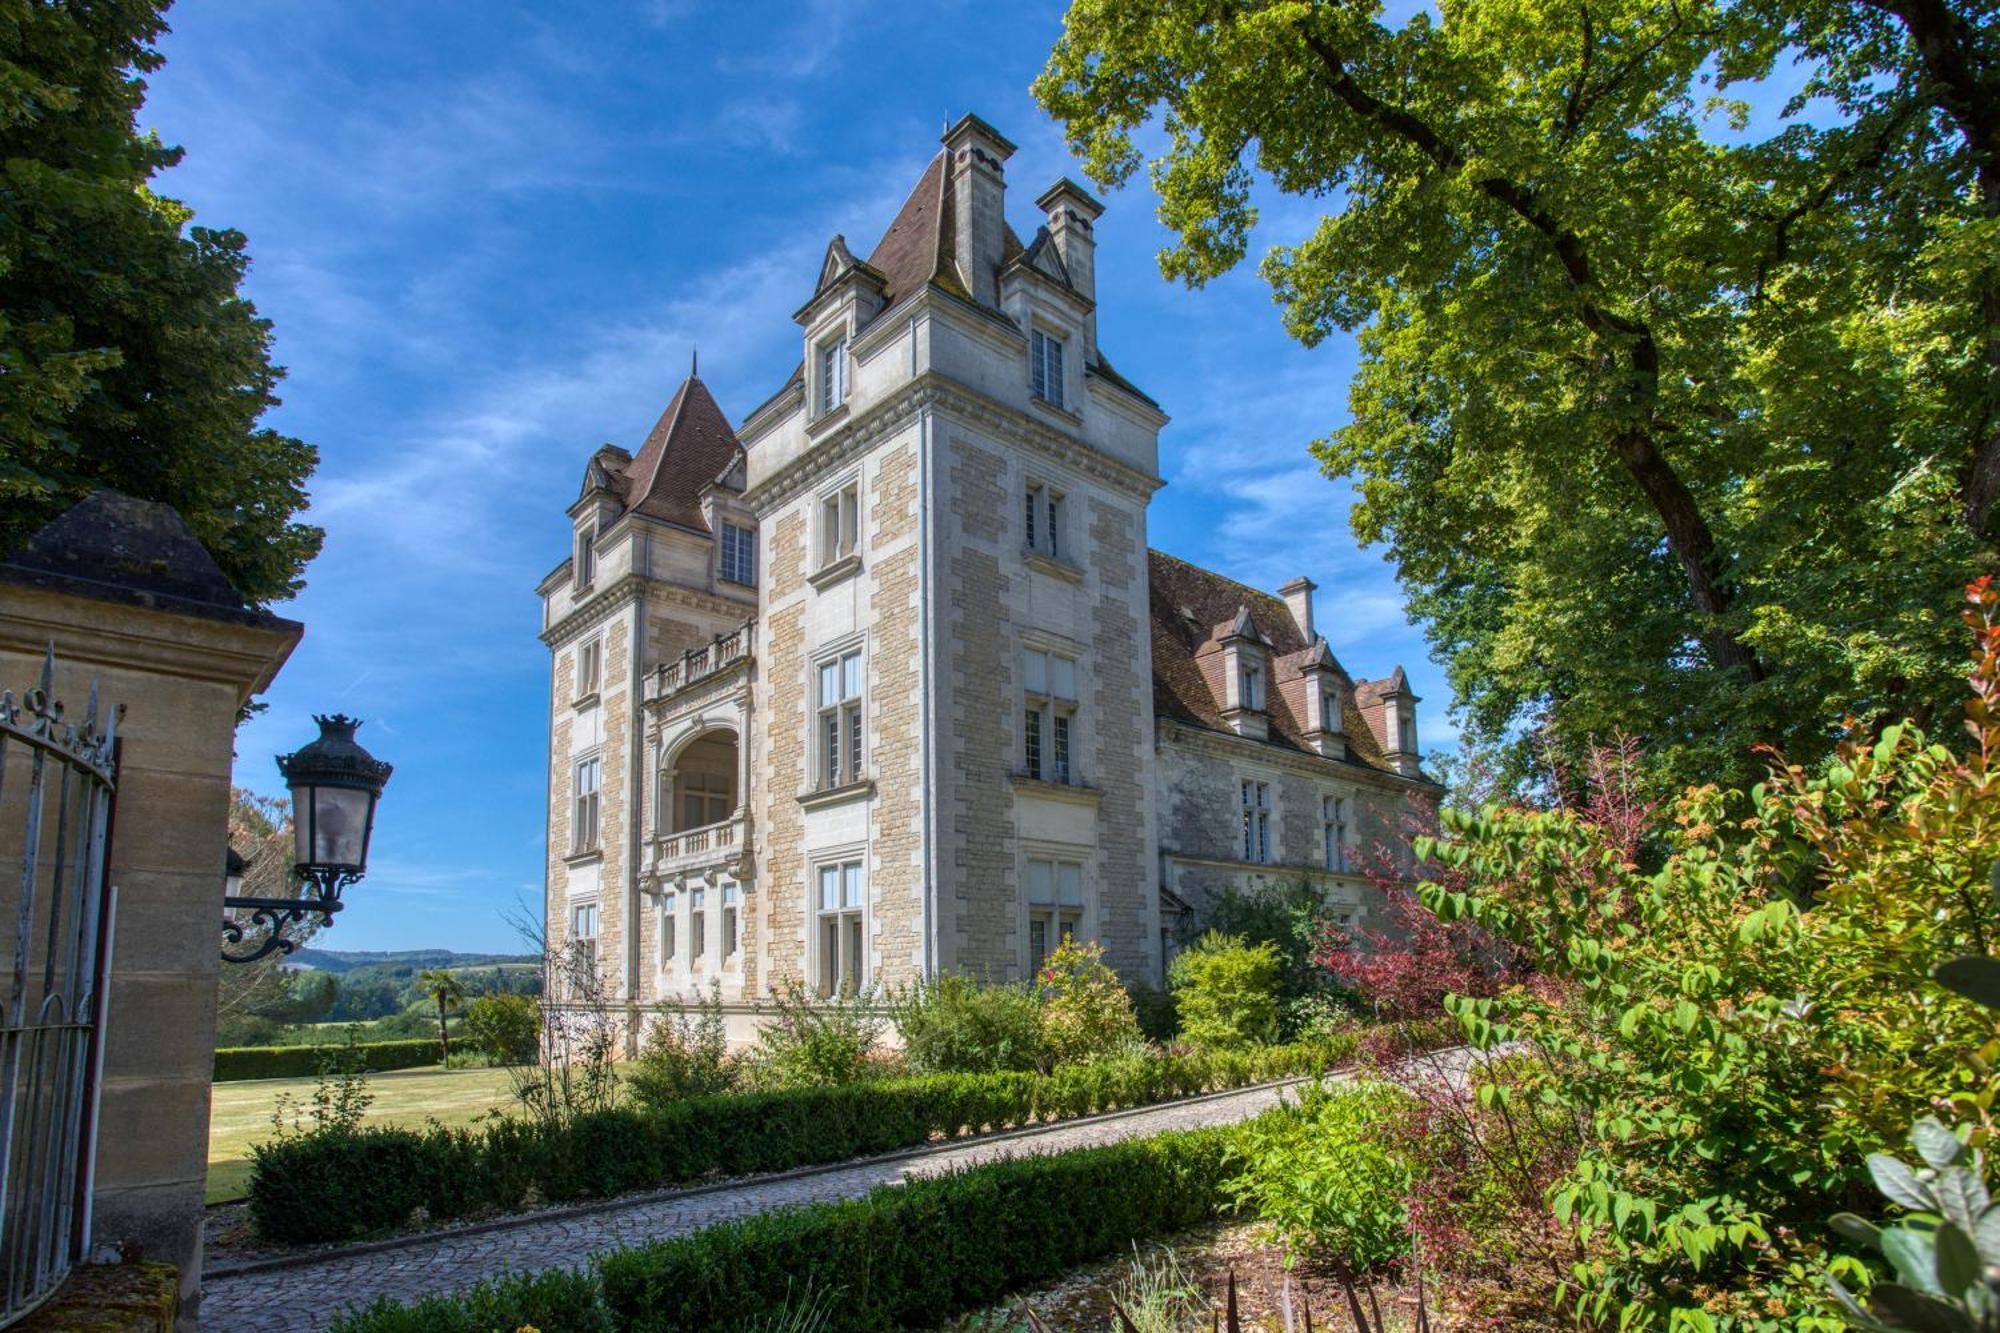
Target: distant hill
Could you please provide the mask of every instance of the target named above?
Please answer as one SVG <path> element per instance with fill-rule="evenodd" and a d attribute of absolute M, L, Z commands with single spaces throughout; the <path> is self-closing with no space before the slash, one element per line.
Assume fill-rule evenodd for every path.
<path fill-rule="evenodd" d="M 285 961 L 285 969 L 294 971 L 319 970 L 334 974 L 343 974 L 359 968 L 385 964 L 410 966 L 419 969 L 489 967 L 500 965 L 539 965 L 539 958 L 530 954 L 463 953 L 445 949 L 427 949 L 396 951 L 348 951 L 302 948 Z"/>

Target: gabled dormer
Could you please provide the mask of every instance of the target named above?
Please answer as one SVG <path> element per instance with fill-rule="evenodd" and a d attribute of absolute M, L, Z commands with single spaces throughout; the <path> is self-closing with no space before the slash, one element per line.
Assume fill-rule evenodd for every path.
<path fill-rule="evenodd" d="M 887 304 L 888 280 L 883 273 L 853 256 L 841 235 L 836 234 L 828 244 L 813 297 L 793 316 L 804 331 L 803 365 L 808 422 L 827 425 L 844 416 L 853 390 L 852 346 L 856 337 Z"/>
<path fill-rule="evenodd" d="M 571 573 L 573 591 L 581 593 L 595 585 L 598 573 L 600 536 L 624 511 L 628 469 L 632 460 L 631 453 L 620 447 L 606 443 L 595 452 L 588 463 L 578 498 L 569 509 L 573 530 Z"/>
<path fill-rule="evenodd" d="M 1325 639 L 1317 637 L 1298 664 L 1303 685 L 1305 741 L 1318 753 L 1328 758 L 1345 758 L 1347 751 L 1345 729 L 1346 683 Z"/>
<path fill-rule="evenodd" d="M 1410 689 L 1404 669 L 1399 664 L 1389 678 L 1357 687 L 1357 697 L 1389 763 L 1400 774 L 1411 777 L 1420 776 L 1416 706 L 1422 700 Z"/>
<path fill-rule="evenodd" d="M 1215 636 L 1221 652 L 1224 721 L 1238 734 L 1256 739 L 1269 738 L 1269 693 L 1271 686 L 1271 661 L 1269 647 L 1245 604 L 1228 624 L 1218 626 Z"/>

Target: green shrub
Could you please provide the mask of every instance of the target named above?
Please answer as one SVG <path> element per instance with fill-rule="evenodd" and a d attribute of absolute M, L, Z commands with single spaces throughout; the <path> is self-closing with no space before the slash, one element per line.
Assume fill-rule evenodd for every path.
<path fill-rule="evenodd" d="M 584 1112 L 559 1120 L 504 1120 L 470 1128 L 368 1129 L 338 1138 L 291 1137 L 255 1148 L 249 1185 L 253 1219 L 264 1238 L 289 1243 L 350 1239 L 398 1227 L 419 1204 L 434 1221 L 521 1207 L 525 1198 L 564 1202 L 840 1161 L 926 1145 L 936 1140 L 1101 1112 L 1322 1070 L 1352 1054 L 1355 1042 L 1121 1059 L 1059 1068 L 1052 1074 L 1013 1073 L 937 1075 L 685 1099 L 647 1110 L 631 1106 Z"/>
<path fill-rule="evenodd" d="M 1386 1085 L 1373 1084 L 1330 1090 L 1310 1086 L 1299 1101 L 1240 1126 L 1229 1150 L 1230 1162 L 1241 1169 L 1224 1186 L 1239 1208 L 1257 1215 L 1270 1229 L 1291 1259 L 1307 1258 L 1356 1272 L 1386 1263 L 1408 1252 L 1404 1201 L 1411 1181 L 1410 1169 L 1391 1145 L 1395 1119 L 1411 1109 L 1407 1094 Z"/>
<path fill-rule="evenodd" d="M 477 1284 L 449 1297 L 429 1297 L 405 1307 L 381 1296 L 367 1307 L 334 1316 L 328 1325 L 329 1333 L 504 1333 L 530 1328 L 546 1333 L 610 1333 L 613 1326 L 601 1300 L 601 1292 L 595 1274 L 557 1269 L 531 1275 L 517 1275 Z"/>
<path fill-rule="evenodd" d="M 1130 987 L 1129 992 L 1140 1033 L 1145 1040 L 1163 1046 L 1172 1042 L 1179 1032 L 1179 1020 L 1173 997 L 1169 991 L 1141 985 Z"/>
<path fill-rule="evenodd" d="M 1039 1001 L 1033 987 L 1022 984 L 983 985 L 964 975 L 944 975 L 893 995 L 890 1009 L 911 1071 L 918 1073 L 981 1073 L 1035 1070 L 1041 1054 Z"/>
<path fill-rule="evenodd" d="M 867 1074 L 886 1022 L 867 997 L 840 995 L 824 999 L 813 994 L 796 978 L 784 978 L 774 987 L 772 998 L 773 1015 L 760 1029 L 757 1049 L 759 1072 L 780 1088 L 830 1087 L 854 1082 Z"/>
<path fill-rule="evenodd" d="M 291 1078 L 313 1076 L 325 1052 L 333 1047 L 322 1045 L 225 1048 L 215 1051 L 214 1082 L 269 1078 Z M 351 1046 L 369 1070 L 380 1072 L 438 1064 L 438 1042 L 434 1038 L 358 1043 Z"/>
<path fill-rule="evenodd" d="M 1208 1220 L 1227 1206 L 1220 1187 L 1227 1130 L 1205 1128 L 1053 1156 L 1003 1160 L 957 1173 L 880 1188 L 866 1198 L 768 1213 L 598 1259 L 591 1275 L 557 1271 L 478 1284 L 461 1294 L 402 1307 L 383 1301 L 333 1319 L 329 1333 L 485 1333 L 531 1326 L 546 1333 L 661 1332 L 689 1329 L 742 1329 L 829 1333 L 927 1325 L 989 1303 L 1012 1290 Z"/>
<path fill-rule="evenodd" d="M 496 1065 L 520 1065 L 534 1062 L 538 1052 L 542 1022 L 540 1003 L 532 997 L 513 994 L 491 994 L 474 999 L 468 1006 L 461 1026 L 462 1036 Z"/>
<path fill-rule="evenodd" d="M 992 1302 L 1013 1290 L 1126 1249 L 1136 1241 L 1182 1230 L 1217 1215 L 1225 1202 L 1220 1187 L 1225 1130 L 1199 1130 L 1053 1156 L 1002 1161 L 963 1172 L 880 1189 L 866 1199 L 761 1215 L 645 1247 L 607 1255 L 598 1265 L 605 1301 L 618 1327 L 638 1332 L 731 1327 L 782 1311 L 790 1284 L 841 1292 L 829 1306 L 827 1330 L 865 1330 L 924 1325 Z"/>
<path fill-rule="evenodd" d="M 740 1065 L 729 1049 L 719 982 L 714 982 L 708 994 L 698 1001 L 694 1015 L 658 1007 L 636 1060 L 624 1075 L 628 1095 L 641 1108 L 655 1109 L 693 1097 L 711 1096 L 732 1090 L 737 1084 Z"/>
<path fill-rule="evenodd" d="M 1208 906 L 1203 923 L 1207 929 L 1242 937 L 1248 944 L 1271 943 L 1279 958 L 1277 989 L 1281 1025 L 1288 1019 L 1291 1007 L 1311 998 L 1328 995 L 1331 980 L 1328 973 L 1314 962 L 1329 918 L 1322 889 L 1304 879 L 1247 890 L 1226 889 Z M 1285 1028 L 1287 1040 L 1294 1035 L 1294 1029 Z"/>
<path fill-rule="evenodd" d="M 1211 931 L 1174 958 L 1169 970 L 1169 979 L 1179 1016 L 1181 1037 L 1197 1049 L 1232 1050 L 1276 1041 L 1278 1030 L 1278 990 L 1280 959 L 1275 946 L 1268 941 L 1251 946 L 1241 937 Z"/>
<path fill-rule="evenodd" d="M 1120 1052 L 1142 1043 L 1131 999 L 1103 959 L 1102 946 L 1067 938 L 1046 958 L 1037 978 L 1041 999 L 1042 1053 L 1045 1067 L 1091 1061 Z"/>

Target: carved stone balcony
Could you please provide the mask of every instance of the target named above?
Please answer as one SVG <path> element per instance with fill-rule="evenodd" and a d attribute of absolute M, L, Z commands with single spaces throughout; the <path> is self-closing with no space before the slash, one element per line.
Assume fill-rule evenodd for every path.
<path fill-rule="evenodd" d="M 749 621 L 727 634 L 717 636 L 708 644 L 688 650 L 679 657 L 663 662 L 650 675 L 645 686 L 645 699 L 649 702 L 663 702 L 741 663 L 746 664 L 751 660 L 754 624 Z"/>
<path fill-rule="evenodd" d="M 698 828 L 657 836 L 652 840 L 647 867 L 649 874 L 666 876 L 692 870 L 736 863 L 748 853 L 748 814 L 739 813 L 726 820 Z"/>

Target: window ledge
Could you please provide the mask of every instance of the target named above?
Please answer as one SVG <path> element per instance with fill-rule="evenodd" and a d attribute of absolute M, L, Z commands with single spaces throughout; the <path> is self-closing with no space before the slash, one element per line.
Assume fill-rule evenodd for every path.
<path fill-rule="evenodd" d="M 1081 428 L 1084 423 L 1080 414 L 1066 407 L 1035 395 L 1031 391 L 1030 400 L 1034 408 L 1074 427 Z"/>
<path fill-rule="evenodd" d="M 861 555 L 855 553 L 840 558 L 824 566 L 809 576 L 808 581 L 816 590 L 823 590 L 858 573 L 862 567 Z"/>
<path fill-rule="evenodd" d="M 875 784 L 871 777 L 839 786 L 800 793 L 796 798 L 801 808 L 807 810 L 842 804 L 850 801 L 868 798 L 874 794 Z"/>
<path fill-rule="evenodd" d="M 846 419 L 850 412 L 850 399 L 843 401 L 834 407 L 811 418 L 806 427 L 809 435 L 817 435 Z"/>
<path fill-rule="evenodd" d="M 1084 577 L 1084 570 L 1077 564 L 1032 548 L 1026 548 L 1023 553 L 1023 559 L 1027 567 L 1074 584 L 1080 584 Z"/>
<path fill-rule="evenodd" d="M 597 690 L 593 690 L 574 699 L 573 706 L 578 711 L 590 706 L 597 704 L 601 701 L 601 693 Z"/>
<path fill-rule="evenodd" d="M 1060 783 L 1016 773 L 1008 776 L 1009 787 L 1018 794 L 1033 795 L 1096 808 L 1101 803 L 1103 791 L 1099 788 L 1078 783 Z"/>
<path fill-rule="evenodd" d="M 601 845 L 588 848 L 575 850 L 565 854 L 562 858 L 567 865 L 573 866 L 603 860 L 603 850 Z"/>

